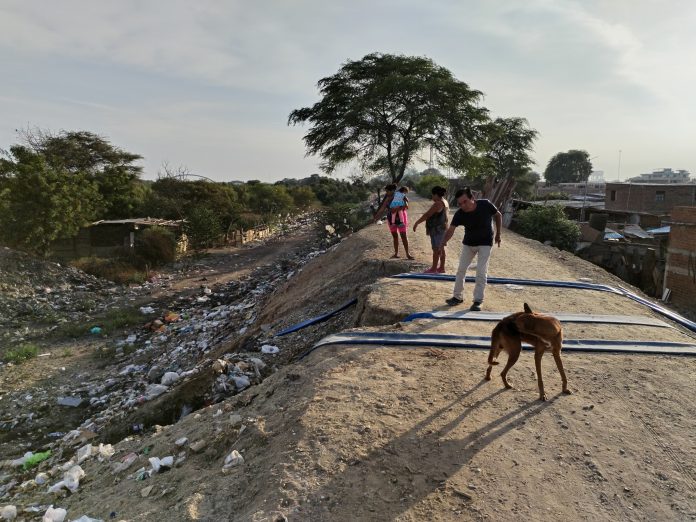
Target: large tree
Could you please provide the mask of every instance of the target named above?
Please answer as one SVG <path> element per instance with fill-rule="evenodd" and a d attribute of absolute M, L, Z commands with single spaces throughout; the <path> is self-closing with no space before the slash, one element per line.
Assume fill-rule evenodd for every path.
<path fill-rule="evenodd" d="M 0 242 L 40 255 L 47 253 L 52 240 L 74 236 L 83 225 L 95 219 L 102 200 L 96 182 L 88 175 L 81 171 L 70 172 L 61 167 L 49 165 L 44 156 L 33 151 L 26 147 L 17 145 L 11 148 L 0 160 Z"/>
<path fill-rule="evenodd" d="M 577 183 L 585 181 L 589 178 L 593 168 L 590 159 L 589 152 L 582 150 L 570 150 L 567 152 L 562 152 L 555 155 L 551 158 L 544 173 L 544 177 L 547 183 L 551 185 L 555 185 L 559 183 Z"/>
<path fill-rule="evenodd" d="M 25 146 L 41 156 L 49 167 L 77 175 L 88 176 L 95 182 L 102 199 L 102 204 L 98 210 L 98 218 L 105 219 L 134 217 L 132 213 L 141 205 L 144 194 L 138 180 L 143 168 L 135 163 L 143 157 L 123 150 L 111 144 L 106 138 L 87 131 L 63 131 L 55 133 L 38 129 L 28 129 L 19 132 Z"/>
<path fill-rule="evenodd" d="M 308 123 L 311 127 L 304 138 L 308 153 L 323 158 L 322 169 L 330 173 L 340 164 L 357 159 L 366 170 L 372 173 L 388 173 L 393 182 L 400 182 L 409 163 L 422 148 L 432 147 L 447 164 L 460 164 L 478 149 L 483 138 L 482 125 L 488 121 L 488 111 L 479 104 L 483 94 L 455 78 L 449 70 L 437 65 L 430 58 L 374 53 L 359 60 L 346 62 L 336 74 L 319 80 L 318 86 L 322 99 L 312 106 L 291 111 L 288 124 Z"/>
<path fill-rule="evenodd" d="M 514 118 L 497 118 L 488 126 L 487 139 L 487 146 L 483 156 L 494 174 L 502 178 L 512 178 L 516 179 L 524 176 L 534 162 L 530 155 L 534 141 L 538 135 L 537 131 L 529 127 L 528 122 L 522 118 L 512 117 Z"/>

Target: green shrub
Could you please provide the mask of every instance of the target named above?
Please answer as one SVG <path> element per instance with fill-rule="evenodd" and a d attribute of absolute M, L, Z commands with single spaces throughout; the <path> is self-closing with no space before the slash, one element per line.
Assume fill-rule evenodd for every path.
<path fill-rule="evenodd" d="M 142 283 L 146 278 L 146 274 L 138 269 L 131 263 L 122 259 L 110 259 L 94 257 L 84 257 L 70 262 L 70 265 L 75 267 L 89 274 L 109 280 L 119 284 Z"/>
<path fill-rule="evenodd" d="M 435 186 L 440 186 L 447 188 L 449 182 L 447 178 L 441 175 L 433 174 L 426 174 L 420 178 L 416 185 L 416 192 L 423 197 L 430 198 L 432 189 Z"/>
<path fill-rule="evenodd" d="M 551 205 L 545 206 L 535 205 L 519 213 L 517 217 L 517 231 L 524 236 L 542 242 L 550 241 L 553 246 L 564 250 L 573 251 L 580 236 L 580 229 L 578 225 L 567 218 L 561 205 Z"/>
<path fill-rule="evenodd" d="M 159 266 L 172 262 L 176 259 L 176 240 L 173 233 L 165 228 L 161 227 L 153 227 L 143 231 L 138 237 L 136 244 L 136 250 L 137 256 L 150 266 L 155 267 Z"/>
<path fill-rule="evenodd" d="M 187 213 L 185 229 L 191 245 L 195 249 L 208 248 L 219 242 L 223 234 L 223 230 L 220 218 L 214 211 L 204 206 L 198 206 L 193 208 Z"/>
<path fill-rule="evenodd" d="M 66 323 L 61 325 L 52 332 L 52 338 L 75 338 L 87 335 L 93 326 L 98 326 L 102 329 L 100 335 L 110 335 L 123 329 L 142 325 L 149 319 L 140 312 L 138 308 L 123 308 L 121 309 L 113 309 L 80 323 Z"/>
<path fill-rule="evenodd" d="M 39 349 L 37 345 L 29 343 L 25 343 L 13 348 L 8 349 L 4 354 L 3 358 L 5 362 L 10 362 L 16 364 L 18 364 L 37 356 Z"/>

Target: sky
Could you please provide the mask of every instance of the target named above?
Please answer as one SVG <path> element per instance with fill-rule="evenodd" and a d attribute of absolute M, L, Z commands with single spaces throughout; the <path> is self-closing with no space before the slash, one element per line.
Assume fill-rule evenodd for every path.
<path fill-rule="evenodd" d="M 302 138 L 308 127 L 286 125 L 290 111 L 319 101 L 317 81 L 338 71 L 342 64 L 373 52 L 427 56 L 485 95 L 483 103 L 494 117 L 523 117 L 540 133 L 534 149 L 535 169 L 542 173 L 552 155 L 572 149 L 588 150 L 595 169 L 604 171 L 606 180 L 624 179 L 664 167 L 689 170 L 696 177 L 696 36 L 696 2 L 689 0 L 495 0 L 333 0 L 186 1 L 180 0 L 119 1 L 47 0 L 1 0 L 0 13 L 0 149 L 18 142 L 17 129 L 86 130 L 107 137 L 114 145 L 143 156 L 144 178 L 155 180 L 164 163 L 219 181 L 259 179 L 265 181 L 305 177 L 319 171 L 319 158 L 306 156 Z M 341 177 L 354 173 L 356 166 L 347 166 L 336 173 Z"/>

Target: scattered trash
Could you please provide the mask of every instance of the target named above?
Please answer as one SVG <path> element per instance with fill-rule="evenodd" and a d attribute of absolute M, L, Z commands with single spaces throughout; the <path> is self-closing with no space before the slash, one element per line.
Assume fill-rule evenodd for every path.
<path fill-rule="evenodd" d="M 180 315 L 176 313 L 172 312 L 168 312 L 163 316 L 163 321 L 166 323 L 170 323 L 174 322 L 179 321 L 180 317 Z"/>
<path fill-rule="evenodd" d="M 168 456 L 161 459 L 157 457 L 151 457 L 148 459 L 152 468 L 152 472 L 157 473 L 162 469 L 165 468 L 167 469 L 172 467 L 174 463 L 174 456 Z"/>
<path fill-rule="evenodd" d="M 225 462 L 222 470 L 226 470 L 244 463 L 244 458 L 237 450 L 233 450 L 225 459 Z"/>
<path fill-rule="evenodd" d="M 202 439 L 195 442 L 190 445 L 190 449 L 194 452 L 197 453 L 201 451 L 207 446 L 207 442 L 206 441 Z"/>
<path fill-rule="evenodd" d="M 520 285 L 512 284 L 505 284 L 504 287 L 508 290 L 519 291 L 524 290 L 524 287 Z"/>
<path fill-rule="evenodd" d="M 150 314 L 156 313 L 155 309 L 153 307 L 149 306 L 143 306 L 145 307 L 140 307 L 140 312 L 145 315 Z"/>
<path fill-rule="evenodd" d="M 71 522 L 105 522 L 101 519 L 92 518 L 86 515 L 82 515 L 79 519 L 72 520 Z"/>
<path fill-rule="evenodd" d="M 4 520 L 14 520 L 17 515 L 17 510 L 16 506 L 12 505 L 8 505 L 0 509 L 0 517 Z"/>
<path fill-rule="evenodd" d="M 163 376 L 161 380 L 161 384 L 165 386 L 170 386 L 176 382 L 180 379 L 180 375 L 178 373 L 174 372 L 166 372 Z"/>
<path fill-rule="evenodd" d="M 117 463 L 116 464 L 113 469 L 114 474 L 116 474 L 126 470 L 137 460 L 138 456 L 136 453 L 129 453 L 122 457 L 121 462 Z"/>
<path fill-rule="evenodd" d="M 90 329 L 90 333 L 96 335 L 102 333 L 102 328 L 98 326 L 95 326 Z"/>
<path fill-rule="evenodd" d="M 149 384 L 145 391 L 145 400 L 151 400 L 166 392 L 169 388 L 167 386 L 160 384 Z"/>
<path fill-rule="evenodd" d="M 280 349 L 277 346 L 265 344 L 261 346 L 261 352 L 265 354 L 275 354 L 279 353 Z"/>
<path fill-rule="evenodd" d="M 82 402 L 82 398 L 78 397 L 73 397 L 67 396 L 69 397 L 58 397 L 57 404 L 61 406 L 78 407 Z"/>
<path fill-rule="evenodd" d="M 148 497 L 154 486 L 152 484 L 141 489 L 140 494 L 141 492 L 141 497 L 145 498 Z"/>
<path fill-rule="evenodd" d="M 180 438 L 175 441 L 175 445 L 179 447 L 185 446 L 188 442 L 189 439 L 187 437 L 183 437 L 181 438 Z"/>
<path fill-rule="evenodd" d="M 60 508 L 55 508 L 51 505 L 47 510 L 43 516 L 42 522 L 64 522 L 64 520 L 67 515 L 67 510 Z"/>
<path fill-rule="evenodd" d="M 25 471 L 37 465 L 41 462 L 48 459 L 51 455 L 51 451 L 49 449 L 48 451 L 36 453 L 25 459 L 21 466 Z"/>

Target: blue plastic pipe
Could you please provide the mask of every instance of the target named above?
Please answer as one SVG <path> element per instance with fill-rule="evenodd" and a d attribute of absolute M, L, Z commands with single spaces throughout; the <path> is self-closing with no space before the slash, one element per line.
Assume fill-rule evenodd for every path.
<path fill-rule="evenodd" d="M 488 277 L 487 282 L 493 284 L 515 284 L 523 286 L 537 286 L 594 290 L 612 293 L 624 296 L 637 302 L 664 316 L 685 327 L 691 331 L 696 333 L 696 322 L 690 320 L 670 310 L 649 301 L 637 295 L 622 288 L 616 288 L 608 285 L 592 283 L 572 281 L 562 281 L 506 278 L 496 277 Z M 445 281 L 454 281 L 456 276 L 444 274 L 429 274 L 405 273 L 395 275 L 390 277 L 404 279 L 425 279 Z M 475 277 L 466 275 L 465 282 L 475 282 Z"/>
<path fill-rule="evenodd" d="M 334 311 L 300 322 L 274 335 L 277 337 L 286 335 L 312 325 L 325 321 L 351 306 L 357 304 L 357 298 L 353 298 Z"/>

